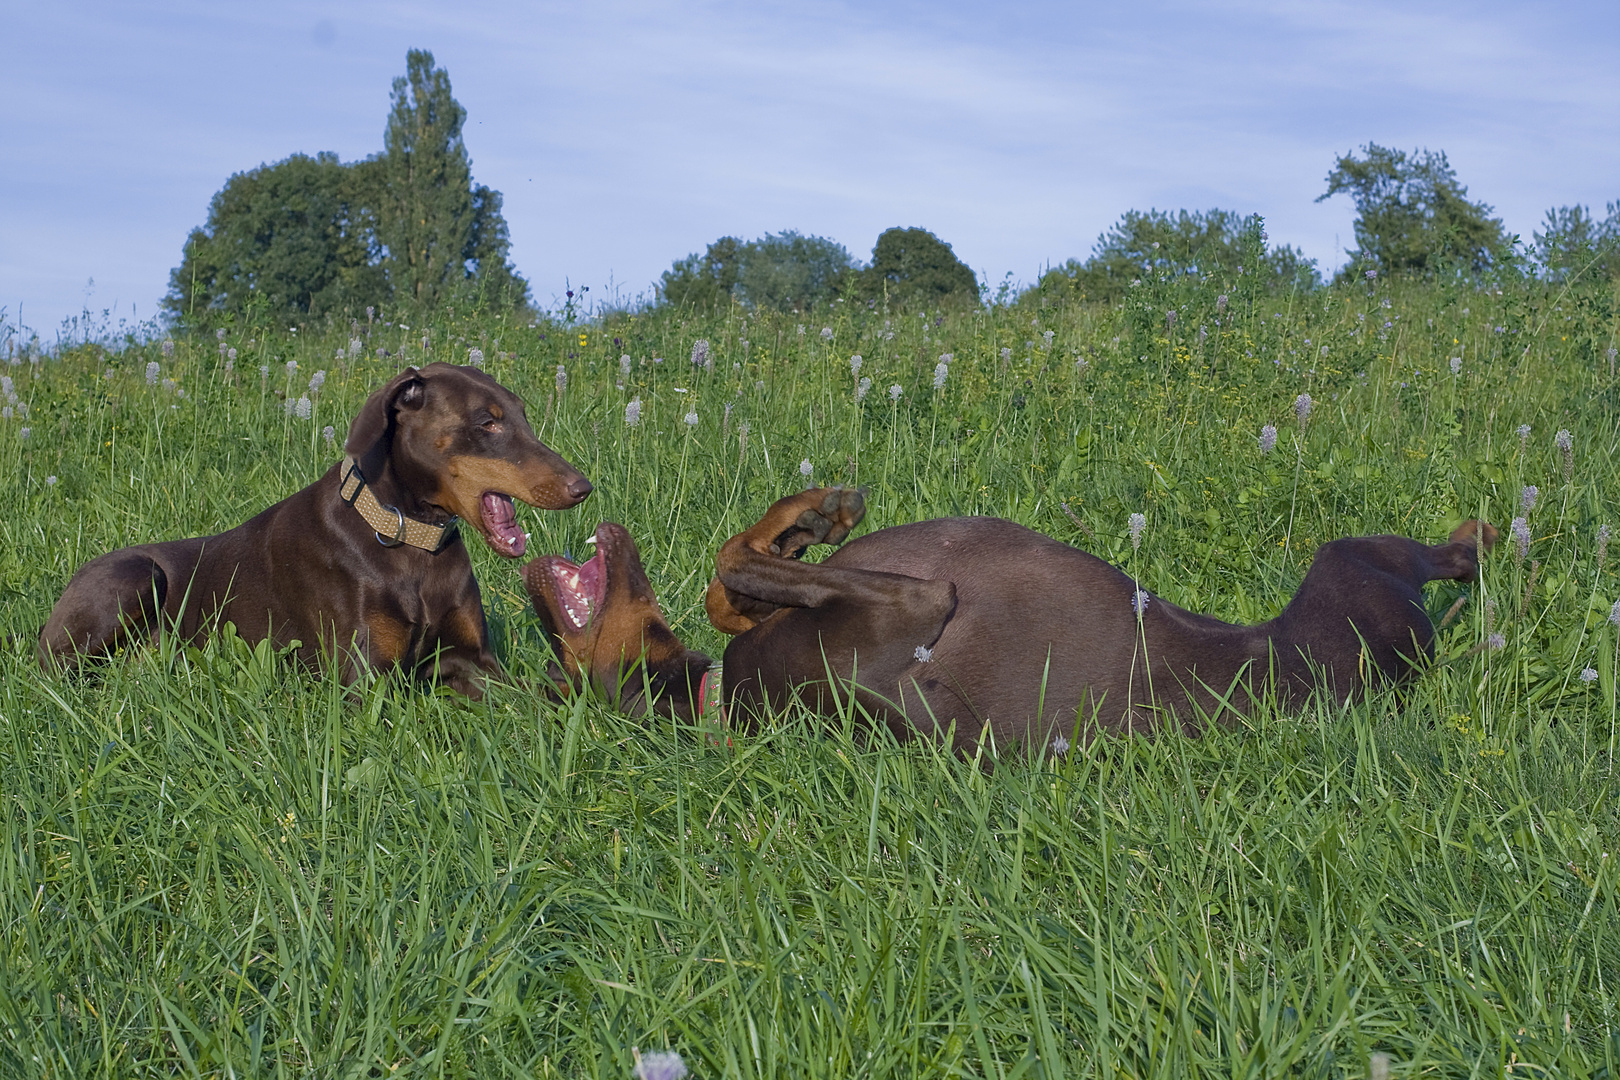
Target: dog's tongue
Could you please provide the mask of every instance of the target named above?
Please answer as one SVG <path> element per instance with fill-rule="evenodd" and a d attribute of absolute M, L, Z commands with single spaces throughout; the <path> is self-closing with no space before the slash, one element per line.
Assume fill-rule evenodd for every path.
<path fill-rule="evenodd" d="M 486 531 L 495 550 L 504 555 L 520 558 L 526 551 L 526 534 L 518 527 L 513 499 L 506 495 L 492 492 L 482 495 L 481 510 Z"/>

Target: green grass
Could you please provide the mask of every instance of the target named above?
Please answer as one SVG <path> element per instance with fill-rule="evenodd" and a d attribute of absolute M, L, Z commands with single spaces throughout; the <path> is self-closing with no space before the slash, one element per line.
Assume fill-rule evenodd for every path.
<path fill-rule="evenodd" d="M 633 1048 L 679 1050 L 696 1076 L 1365 1076 L 1371 1052 L 1390 1054 L 1393 1076 L 1620 1075 L 1620 814 L 1616 810 L 1615 568 L 1596 545 L 1620 502 L 1614 294 L 1379 284 L 1280 299 L 1149 281 L 1122 308 L 1018 306 L 936 317 L 855 309 L 814 317 L 623 315 L 578 330 L 446 313 L 431 324 L 430 359 L 484 351 L 490 371 L 526 398 L 537 431 L 599 485 L 572 514 L 525 512 L 535 552 L 574 549 L 603 517 L 630 526 L 677 634 L 718 656 L 701 604 L 715 547 L 804 478 L 869 486 L 867 529 L 954 512 L 1004 514 L 1122 564 L 1167 599 L 1237 621 L 1270 617 L 1286 600 L 1323 539 L 1393 531 L 1436 540 L 1469 515 L 1505 526 L 1537 485 L 1527 558 L 1505 537 L 1476 588 L 1432 587 L 1434 613 L 1468 599 L 1439 642 L 1443 661 L 1405 701 L 1271 716 L 1199 739 L 1099 740 L 1047 762 L 978 763 L 799 715 L 724 747 L 703 735 L 497 687 L 480 705 L 385 677 L 352 693 L 237 640 L 136 650 L 91 676 L 40 676 L 32 637 L 76 565 L 119 544 L 217 531 L 315 478 L 365 393 L 421 350 L 421 329 L 359 325 L 364 356 L 348 359 L 349 327 L 228 327 L 234 380 L 210 337 L 117 349 L 83 344 L 39 365 L 4 366 L 31 417 L 0 422 L 0 831 L 0 1076 L 629 1076 Z M 511 565 L 482 550 L 473 553 L 499 648 L 518 677 L 537 673 L 544 647 Z M 330 373 L 308 421 L 284 412 L 319 367 Z M 713 343 L 712 374 L 688 361 L 696 338 Z M 145 385 L 150 360 L 186 394 Z M 1132 511 L 1149 520 L 1139 552 L 1125 531 Z M 1282 433 L 1270 456 L 1255 445 L 1266 422 Z M 857 403 L 851 353 L 874 388 Z M 935 362 L 953 353 L 944 389 L 932 389 Z"/>

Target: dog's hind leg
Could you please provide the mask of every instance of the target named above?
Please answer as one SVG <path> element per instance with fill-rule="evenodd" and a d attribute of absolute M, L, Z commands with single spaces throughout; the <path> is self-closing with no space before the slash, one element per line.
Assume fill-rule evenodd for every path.
<path fill-rule="evenodd" d="M 52 610 L 38 640 L 37 657 L 42 668 L 88 656 L 97 657 L 110 654 L 131 640 L 146 640 L 157 629 L 169 587 L 168 575 L 151 553 L 129 547 L 94 559 L 79 570 Z"/>

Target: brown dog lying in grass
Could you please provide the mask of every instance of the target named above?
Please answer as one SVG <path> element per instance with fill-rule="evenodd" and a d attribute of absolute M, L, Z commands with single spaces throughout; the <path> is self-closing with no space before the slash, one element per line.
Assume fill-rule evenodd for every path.
<path fill-rule="evenodd" d="M 1438 546 L 1394 536 L 1347 538 L 1323 544 L 1295 597 L 1277 618 L 1256 626 L 1237 626 L 1190 612 L 1141 590 L 1136 582 L 1098 558 L 1009 521 L 978 517 L 938 519 L 879 530 L 848 544 L 818 565 L 797 561 L 813 544 L 839 544 L 864 516 L 864 498 L 853 489 L 823 488 L 780 499 L 759 522 L 721 547 L 706 604 L 711 623 L 734 637 L 723 656 L 724 707 L 730 720 L 748 728 L 797 697 L 820 715 L 836 715 L 852 699 L 901 738 L 953 733 L 955 749 L 970 754 L 987 733 L 998 747 L 1058 748 L 1092 731 L 1143 732 L 1170 726 L 1194 733 L 1210 720 L 1245 714 L 1268 696 L 1297 707 L 1319 691 L 1343 701 L 1376 686 L 1404 684 L 1432 659 L 1435 632 L 1423 606 L 1422 585 L 1436 579 L 1476 579 L 1479 551 L 1495 542 L 1495 528 L 1469 520 Z M 528 564 L 523 573 L 532 599 L 571 677 L 583 674 L 640 712 L 646 686 L 666 693 L 659 710 L 690 717 L 705 656 L 684 649 L 665 623 L 626 530 L 604 524 L 596 554 L 581 567 L 552 555 Z"/>
<path fill-rule="evenodd" d="M 398 666 L 421 677 L 438 677 L 471 697 L 481 695 L 482 675 L 500 670 L 489 644 L 480 592 L 455 520 L 464 520 L 501 556 L 522 557 L 527 542 L 514 514 L 513 498 L 547 509 L 572 508 L 593 490 L 586 477 L 534 436 L 519 398 L 479 369 L 436 363 L 405 370 L 368 398 L 349 430 L 343 459 L 314 483 L 229 531 L 213 536 L 135 545 L 97 557 L 79 568 L 53 609 L 39 637 L 38 656 L 43 666 L 111 652 L 170 628 L 192 642 L 227 621 L 248 641 L 300 642 L 299 657 L 312 664 L 338 652 L 344 680 L 352 682 L 365 667 Z"/>

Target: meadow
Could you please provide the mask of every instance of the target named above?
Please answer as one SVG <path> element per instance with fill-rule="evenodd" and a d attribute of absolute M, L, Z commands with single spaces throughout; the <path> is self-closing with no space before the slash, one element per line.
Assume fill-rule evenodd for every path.
<path fill-rule="evenodd" d="M 0 439 L 0 1075 L 7 1077 L 630 1077 L 636 1052 L 677 1050 L 695 1077 L 1620 1076 L 1620 897 L 1616 685 L 1620 582 L 1607 542 L 1620 500 L 1620 298 L 1612 289 L 1374 281 L 1276 297 L 1229 282 L 1146 281 L 1117 306 L 1036 297 L 962 312 L 904 312 L 847 303 L 813 314 L 634 312 L 572 325 L 446 310 L 423 324 L 370 319 L 294 327 L 254 321 L 172 339 L 98 338 L 1 360 L 8 408 Z M 600 519 L 630 527 L 676 633 L 714 656 L 725 647 L 701 609 L 715 548 L 782 494 L 824 482 L 868 487 L 866 529 L 952 513 L 1005 515 L 1116 562 L 1170 601 L 1238 622 L 1275 615 L 1325 539 L 1391 531 L 1435 542 L 1468 516 L 1503 528 L 1479 584 L 1430 586 L 1440 657 L 1406 698 L 1263 715 L 1204 736 L 1082 740 L 1061 758 L 966 761 L 862 727 L 785 714 L 760 735 L 730 739 L 497 684 L 480 704 L 385 676 L 350 690 L 228 635 L 195 649 L 167 641 L 122 655 L 92 674 L 40 674 L 34 636 L 76 566 L 121 544 L 220 531 L 320 476 L 364 395 L 407 362 L 468 359 L 472 352 L 525 400 L 537 433 L 597 483 L 591 500 L 568 514 L 520 510 L 535 552 L 579 550 Z M 519 680 L 542 672 L 546 647 L 512 564 L 476 545 L 472 553 L 499 653 Z"/>

